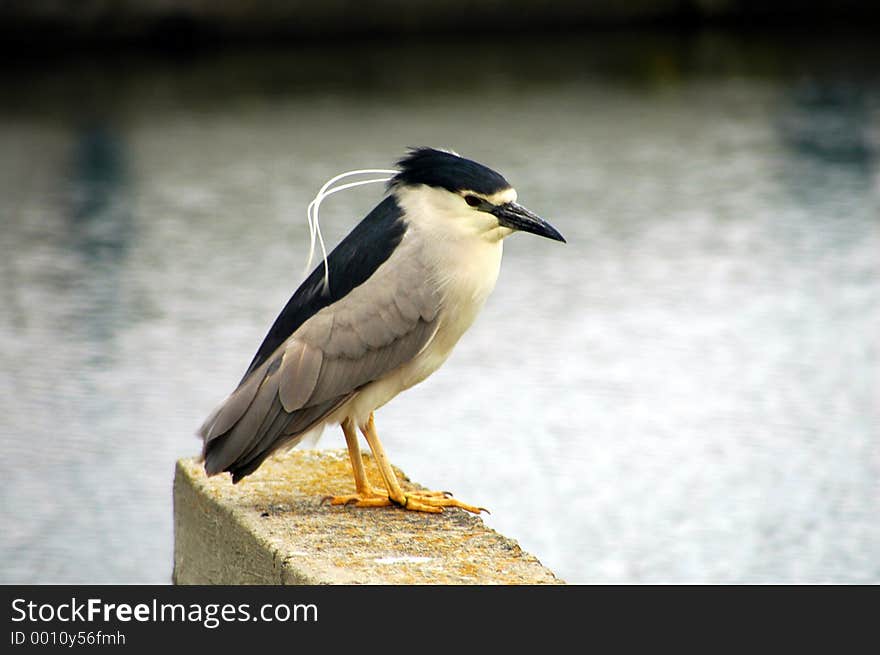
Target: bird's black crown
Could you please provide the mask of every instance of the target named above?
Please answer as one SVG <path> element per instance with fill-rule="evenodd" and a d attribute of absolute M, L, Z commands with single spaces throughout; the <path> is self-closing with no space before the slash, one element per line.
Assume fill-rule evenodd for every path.
<path fill-rule="evenodd" d="M 410 149 L 407 155 L 395 163 L 400 172 L 389 181 L 389 186 L 422 184 L 446 189 L 451 192 L 467 190 L 487 195 L 506 189 L 511 186 L 501 174 L 479 163 L 462 157 L 452 152 L 425 147 Z"/>

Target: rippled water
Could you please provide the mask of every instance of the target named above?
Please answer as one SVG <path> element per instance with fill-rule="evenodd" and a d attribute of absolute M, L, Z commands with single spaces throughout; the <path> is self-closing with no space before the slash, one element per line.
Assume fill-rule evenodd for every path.
<path fill-rule="evenodd" d="M 569 582 L 880 582 L 880 356 L 880 96 L 875 49 L 852 39 L 819 44 L 641 34 L 554 38 L 531 45 L 448 43 L 210 54 L 175 61 L 133 55 L 4 69 L 0 109 L 0 463 L 4 528 L 0 537 L 0 582 L 169 582 L 172 563 L 171 483 L 175 458 L 198 452 L 194 428 L 239 379 L 269 325 L 300 280 L 308 246 L 304 208 L 324 179 L 344 169 L 389 165 L 409 145 L 445 145 L 498 168 L 518 187 L 521 201 L 556 225 L 569 240 L 566 246 L 520 234 L 508 240 L 500 282 L 480 318 L 441 371 L 376 414 L 388 453 L 412 478 L 493 510 L 486 523 L 510 536 Z M 336 242 L 381 196 L 375 187 L 336 196 L 321 211 L 327 241 Z M 320 447 L 342 447 L 341 432 L 325 432 Z"/>

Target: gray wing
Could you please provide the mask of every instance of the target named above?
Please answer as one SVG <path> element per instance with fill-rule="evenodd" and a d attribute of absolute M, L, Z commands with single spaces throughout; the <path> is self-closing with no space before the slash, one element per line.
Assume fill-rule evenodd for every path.
<path fill-rule="evenodd" d="M 203 424 L 200 433 L 205 441 L 204 453 L 206 470 L 209 475 L 229 470 L 235 482 L 255 470 L 270 453 L 282 446 L 292 444 L 350 398 L 367 383 L 381 378 L 416 356 L 432 339 L 437 329 L 439 304 L 437 286 L 418 256 L 403 242 L 396 256 L 391 257 L 364 283 L 335 303 L 324 308 L 309 319 L 275 350 Z"/>

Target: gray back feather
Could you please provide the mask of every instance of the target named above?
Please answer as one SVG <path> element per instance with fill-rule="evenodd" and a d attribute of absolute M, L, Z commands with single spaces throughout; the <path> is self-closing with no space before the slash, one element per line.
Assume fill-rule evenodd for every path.
<path fill-rule="evenodd" d="M 440 299 L 436 283 L 412 242 L 404 238 L 397 250 L 369 279 L 336 302 L 322 309 L 305 322 L 260 366 L 253 372 L 207 420 L 200 431 L 205 443 L 206 470 L 210 475 L 229 469 L 236 481 L 256 469 L 269 454 L 281 446 L 289 445 L 318 424 L 366 385 L 385 376 L 412 359 L 430 342 L 437 330 Z"/>

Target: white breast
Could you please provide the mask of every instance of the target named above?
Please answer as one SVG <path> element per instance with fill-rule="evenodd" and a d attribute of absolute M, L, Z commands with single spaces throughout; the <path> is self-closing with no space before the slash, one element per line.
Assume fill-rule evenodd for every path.
<path fill-rule="evenodd" d="M 493 289 L 498 278 L 503 250 L 502 241 L 511 231 L 499 226 L 494 216 L 468 208 L 461 199 L 445 191 L 424 188 L 397 191 L 398 201 L 410 221 L 403 240 L 418 240 L 419 248 L 409 249 L 403 241 L 398 248 L 409 252 L 418 251 L 433 274 L 441 300 L 438 329 L 433 339 L 414 359 L 383 378 L 366 386 L 341 410 L 345 416 L 351 416 L 359 424 L 364 424 L 372 411 L 386 403 L 399 393 L 425 379 L 443 364 L 460 338 L 471 325 Z"/>
<path fill-rule="evenodd" d="M 425 352 L 426 364 L 436 364 L 427 373 L 433 372 L 446 358 L 463 333 L 470 327 L 495 285 L 499 274 L 503 248 L 503 238 L 511 231 L 498 226 L 497 219 L 490 214 L 473 210 L 464 203 L 461 198 L 444 190 L 422 187 L 415 189 L 405 189 L 398 192 L 398 201 L 410 221 L 406 237 L 418 239 L 427 265 L 434 273 L 442 301 L 438 332 Z"/>

